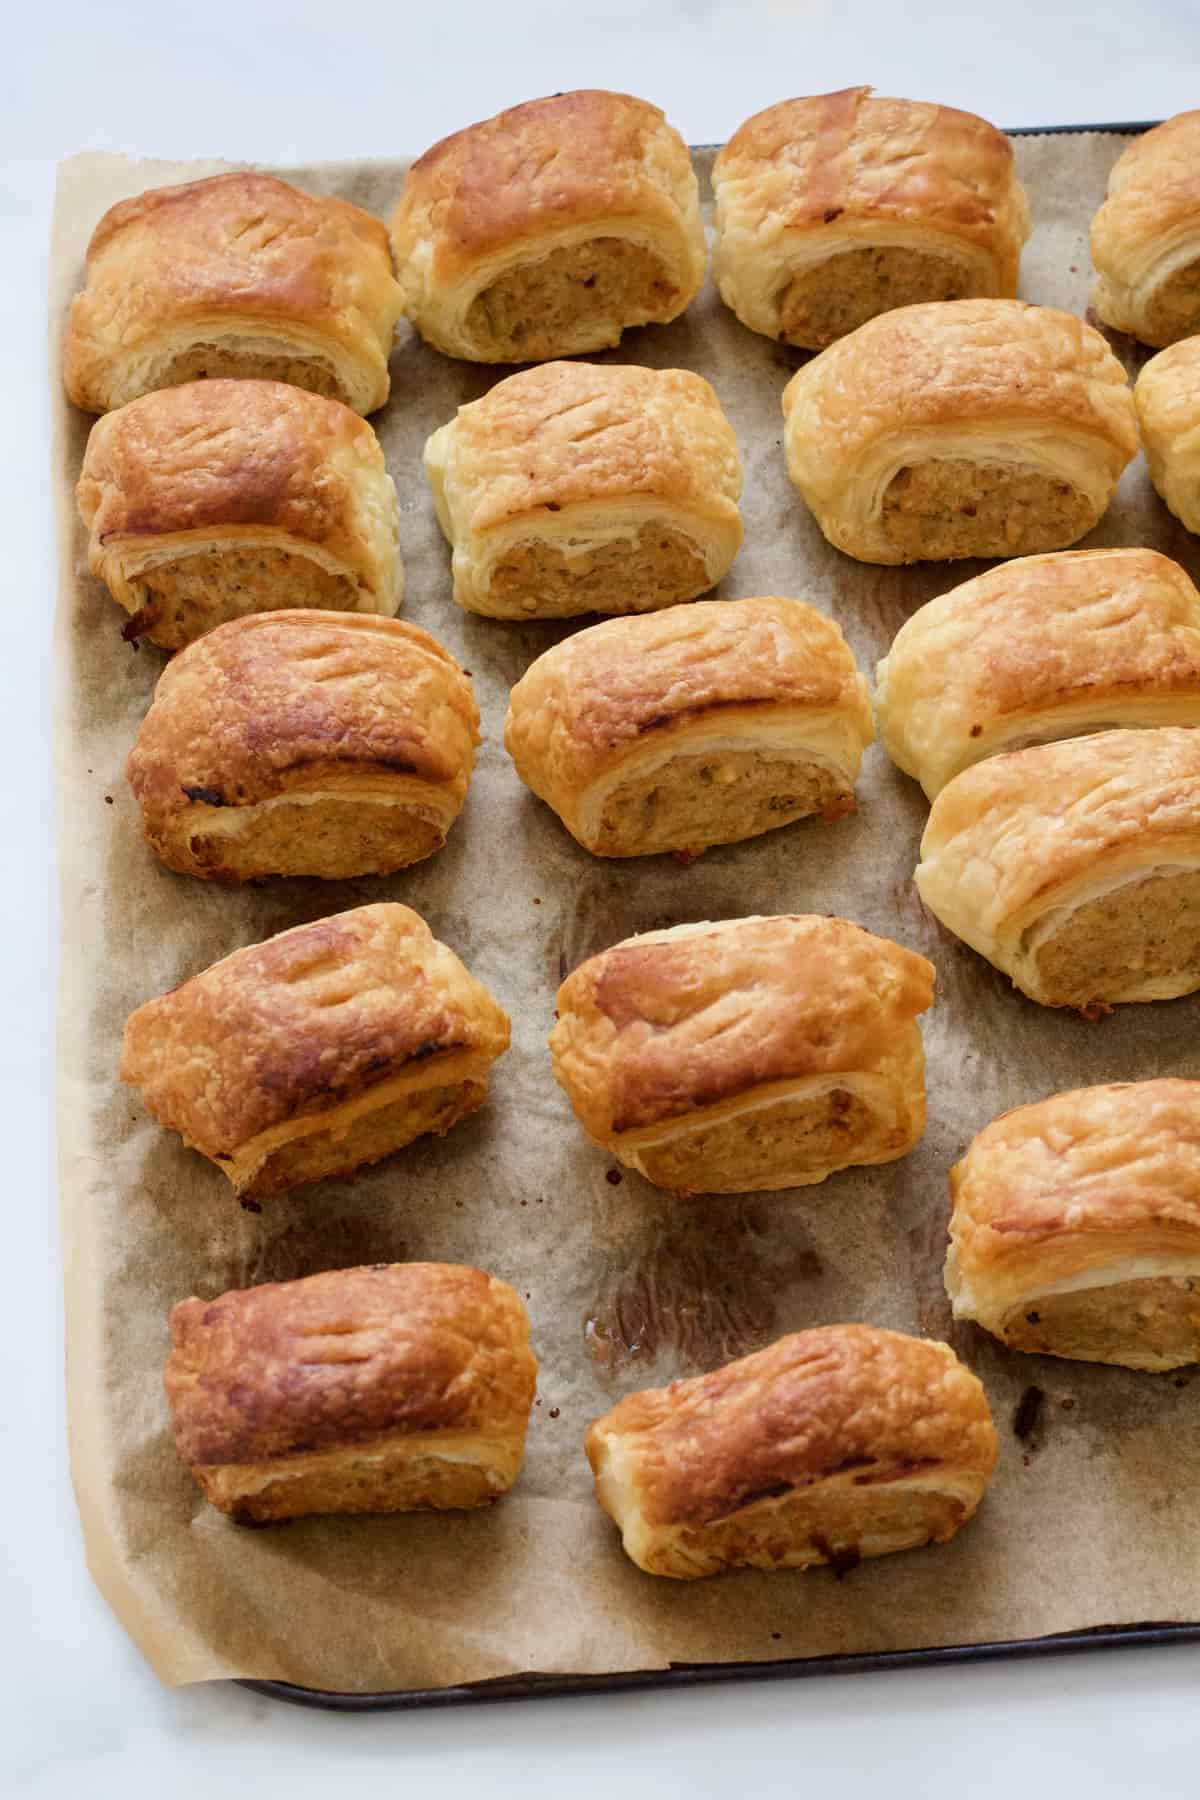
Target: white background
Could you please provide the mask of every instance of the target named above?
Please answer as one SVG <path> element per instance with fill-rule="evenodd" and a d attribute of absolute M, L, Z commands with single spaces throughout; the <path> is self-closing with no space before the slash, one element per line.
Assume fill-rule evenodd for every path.
<path fill-rule="evenodd" d="M 362 1797 L 409 1792 L 581 1796 L 791 1794 L 835 1783 L 838 1796 L 967 1794 L 1192 1796 L 1200 1789 L 1200 1650 L 1132 1652 L 1005 1666 L 354 1718 L 307 1714 L 223 1685 L 171 1693 L 159 1688 L 89 1585 L 64 1459 L 52 1102 L 55 900 L 48 705 L 50 617 L 54 595 L 44 345 L 45 260 L 55 161 L 85 147 L 173 157 L 212 154 L 276 162 L 418 151 L 448 131 L 527 97 L 581 85 L 620 87 L 657 101 L 691 141 L 721 140 L 749 113 L 783 96 L 869 82 L 884 92 L 956 103 L 1005 125 L 1157 117 L 1200 104 L 1200 11 L 1193 0 L 1055 7 L 1032 0 L 994 0 L 986 7 L 848 0 L 612 0 L 611 5 L 453 0 L 367 5 L 350 0 L 210 0 L 191 10 L 167 1 L 8 0 L 0 114 L 4 219 L 0 529 L 6 590 L 0 615 L 0 909 L 3 980 L 0 1099 L 7 1166 L 0 1429 L 0 1794 L 76 1800 L 93 1796 L 327 1795 L 335 1782 Z"/>

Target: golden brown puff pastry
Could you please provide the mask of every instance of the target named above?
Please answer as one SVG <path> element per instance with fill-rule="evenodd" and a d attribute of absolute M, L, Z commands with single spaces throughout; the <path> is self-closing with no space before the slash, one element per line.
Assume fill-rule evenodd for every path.
<path fill-rule="evenodd" d="M 920 781 L 930 800 L 962 769 L 999 752 L 1119 726 L 1200 725 L 1200 595 L 1180 565 L 1147 548 L 1067 552 L 1006 562 L 923 606 L 902 627 L 877 671 L 876 701 L 883 740 L 895 764 Z"/>
<path fill-rule="evenodd" d="M 707 256 L 696 179 L 686 144 L 657 107 L 625 94 L 582 89 L 528 102 L 459 132 L 435 145 L 412 165 L 390 225 L 406 315 L 424 339 L 451 356 L 492 363 L 537 361 L 614 347 L 627 327 L 671 321 L 685 309 L 702 284 Z"/>
<path fill-rule="evenodd" d="M 576 634 L 541 655 L 512 690 L 504 739 L 522 780 L 554 809 L 580 844 L 600 856 L 629 856 L 671 851 L 690 859 L 712 845 L 740 841 L 814 813 L 831 820 L 855 810 L 854 781 L 874 728 L 866 684 L 837 625 L 801 600 L 767 597 L 691 604 L 638 618 L 607 621 Z"/>
<path fill-rule="evenodd" d="M 434 1263 L 410 1263 L 335 1270 L 177 1304 L 170 1316 L 172 1350 L 164 1374 L 178 1454 L 213 1505 L 241 1522 L 267 1522 L 317 1513 L 363 1513 L 477 1507 L 495 1500 L 510 1488 L 520 1469 L 537 1374 L 525 1309 L 513 1288 L 475 1268 Z"/>
<path fill-rule="evenodd" d="M 133 1013 L 126 1023 L 121 1079 L 141 1088 L 145 1108 L 225 1172 L 239 1196 L 259 1197 L 379 1160 L 427 1132 L 442 1135 L 486 1100 L 491 1063 L 509 1046 L 509 1019 L 495 1000 L 415 913 L 399 904 L 378 903 L 305 924 L 234 953 Z"/>
<path fill-rule="evenodd" d="M 835 93 L 780 102 L 746 121 L 716 157 L 713 172 L 717 237 L 713 271 L 722 298 L 749 329 L 794 345 L 819 350 L 885 310 L 912 303 L 971 297 L 1015 297 L 1021 248 L 1030 231 L 1026 196 L 1014 172 L 1012 146 L 1004 134 L 978 116 L 947 107 L 874 95 L 868 86 Z"/>
<path fill-rule="evenodd" d="M 1189 531 L 1200 535 L 1200 335 L 1176 344 L 1150 359 L 1135 382 L 1134 395 L 1143 446 L 1152 482 L 1170 511 Z"/>
<path fill-rule="evenodd" d="M 1066 547 L 1097 524 L 1138 444 L 1133 402 L 1123 369 L 1099 333 L 1069 313 L 1010 300 L 981 299 L 908 306 L 880 315 L 818 355 L 794 375 L 783 396 L 788 471 L 830 543 L 862 561 L 883 564 L 1027 554 Z"/>
<path fill-rule="evenodd" d="M 956 1318 L 974 1320 L 1014 1349 L 1148 1370 L 1168 1370 L 1200 1359 L 1200 1081 L 1162 1079 L 1069 1091 L 1006 1113 L 980 1132 L 949 1176 L 953 1208 L 945 1279 Z"/>
<path fill-rule="evenodd" d="M 947 1540 L 974 1514 L 995 1466 L 998 1441 L 983 1387 L 947 1346 L 860 1323 L 800 1331 L 712 1372 L 632 1394 L 591 1425 L 584 1440 L 600 1504 L 622 1531 L 624 1550 L 639 1568 L 656 1575 L 691 1580 L 735 1567 L 802 1568 L 828 1563 L 843 1571 L 864 1559 Z"/>
<path fill-rule="evenodd" d="M 1044 1005 L 1070 1007 L 1095 1017 L 1119 1003 L 1172 998 L 1200 989 L 1200 729 L 1168 727 L 1151 730 L 1116 730 L 994 757 L 960 773 L 937 795 L 922 842 L 916 885 L 926 905 L 949 929 L 1009 976 L 1021 991 Z"/>
<path fill-rule="evenodd" d="M 402 303 L 383 224 L 346 200 L 309 195 L 273 176 L 241 170 L 147 192 L 113 206 L 100 221 L 88 247 L 86 285 L 72 303 L 63 351 L 68 396 L 86 411 L 104 413 L 149 392 L 204 377 L 270 377 L 343 402 L 364 415 L 383 405 L 389 394 L 388 359 Z"/>
<path fill-rule="evenodd" d="M 932 1004 L 934 970 L 925 958 L 840 918 L 782 915 L 690 924 L 631 938 L 581 964 L 559 988 L 550 1043 L 554 1072 L 590 1140 L 657 1185 L 683 1192 L 729 1193 L 810 1185 L 847 1166 L 886 1163 L 907 1154 L 925 1126 L 924 1056 L 917 1016 Z"/>
<path fill-rule="evenodd" d="M 1159 348 L 1200 331 L 1200 110 L 1178 114 L 1133 141 L 1118 158 L 1109 177 L 1107 197 L 1091 223 L 1091 252 L 1098 278 L 1093 295 L 1094 308 L 1105 323 Z"/>
<path fill-rule="evenodd" d="M 425 447 L 425 465 L 442 528 L 453 549 L 454 599 L 467 610 L 501 618 L 564 617 L 590 612 L 640 613 L 689 599 L 713 587 L 727 572 L 741 543 L 741 469 L 735 436 L 708 381 L 688 371 L 558 362 L 509 376 L 433 434 Z"/>
<path fill-rule="evenodd" d="M 127 763 L 127 777 L 141 809 L 146 839 L 165 865 L 181 873 L 235 882 L 284 875 L 344 878 L 392 872 L 440 849 L 466 797 L 480 721 L 469 680 L 451 656 L 426 633 L 399 620 L 293 610 L 254 616 L 222 625 L 176 657 L 164 671 Z"/>
<path fill-rule="evenodd" d="M 76 492 L 80 514 L 89 531 L 88 566 L 132 616 L 124 631 L 173 651 L 222 621 L 279 607 L 311 606 L 338 611 L 393 615 L 404 592 L 396 492 L 374 431 L 349 408 L 279 381 L 215 379 L 151 393 L 105 416 L 92 427 Z"/>

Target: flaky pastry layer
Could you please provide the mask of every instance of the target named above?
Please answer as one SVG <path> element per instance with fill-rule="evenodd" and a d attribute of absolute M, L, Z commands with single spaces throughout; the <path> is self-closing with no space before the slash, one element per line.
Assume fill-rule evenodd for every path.
<path fill-rule="evenodd" d="M 484 362 L 528 361 L 584 353 L 616 345 L 626 327 L 676 318 L 702 284 L 706 256 L 697 185 L 687 146 L 656 107 L 627 95 L 598 90 L 580 90 L 524 103 L 441 141 L 412 164 L 390 226 L 407 316 L 424 338 L 449 355 Z M 488 296 L 516 279 L 521 289 L 499 319 L 489 315 Z"/>
<path fill-rule="evenodd" d="M 738 1566 L 802 1568 L 828 1562 L 844 1567 L 868 1557 L 948 1538 L 975 1512 L 996 1462 L 997 1440 L 983 1387 L 946 1346 L 859 1324 L 824 1326 L 782 1338 L 768 1348 L 702 1375 L 630 1395 L 589 1427 L 585 1442 L 599 1503 L 621 1530 L 626 1553 L 646 1572 L 688 1580 Z"/>
<path fill-rule="evenodd" d="M 711 588 L 726 573 L 741 543 L 741 469 L 736 440 L 709 382 L 689 371 L 557 362 L 507 377 L 429 438 L 424 461 L 443 531 L 453 549 L 454 598 L 468 610 L 503 617 L 563 616 L 591 610 L 625 613 L 660 607 Z M 664 575 L 654 556 L 657 540 L 671 533 L 691 549 L 692 565 Z M 600 585 L 593 578 L 594 557 L 611 546 L 616 547 Z M 560 562 L 552 585 L 536 558 Z"/>
<path fill-rule="evenodd" d="M 1102 321 L 1155 347 L 1167 346 L 1200 330 L 1200 109 L 1176 115 L 1134 140 L 1121 154 L 1110 173 L 1106 199 L 1092 221 L 1090 239 L 1097 280 L 1091 300 Z"/>
<path fill-rule="evenodd" d="M 924 605 L 902 627 L 876 673 L 876 701 L 883 741 L 896 764 L 920 781 L 930 800 L 964 768 L 1000 752 L 1111 728 L 1200 724 L 1200 595 L 1180 565 L 1147 548 L 1065 552 L 1010 561 Z"/>
<path fill-rule="evenodd" d="M 491 1064 L 509 1045 L 509 1019 L 494 999 L 413 911 L 396 903 L 376 903 L 297 927 L 227 957 L 131 1015 L 125 1027 L 121 1079 L 140 1087 L 147 1110 L 221 1168 L 239 1193 L 252 1192 L 257 1176 L 280 1150 L 321 1135 L 348 1136 L 363 1118 L 403 1100 L 418 1101 L 430 1091 L 463 1087 L 466 1103 L 451 1107 L 448 1123 L 480 1103 L 486 1091 Z M 403 1133 L 407 1108 L 397 1108 L 396 1141 L 371 1147 L 371 1161 L 412 1139 Z M 272 1178 L 264 1191 L 279 1191 L 281 1183 Z"/>
<path fill-rule="evenodd" d="M 338 1270 L 225 1294 L 212 1301 L 191 1298 L 174 1307 L 165 1383 L 179 1456 L 218 1509 L 251 1520 L 287 1518 L 314 1511 L 358 1512 L 481 1505 L 508 1490 L 519 1471 L 537 1374 L 524 1307 L 512 1287 L 476 1269 L 458 1265 L 411 1263 Z"/>
<path fill-rule="evenodd" d="M 887 511 L 897 481 L 928 468 L 948 471 L 939 517 L 954 530 L 955 546 L 936 555 L 1012 554 L 1023 548 L 1048 550 L 1066 547 L 1099 519 L 1138 444 L 1133 401 L 1123 369 L 1099 333 L 1065 311 L 1008 300 L 981 299 L 902 307 L 875 318 L 815 357 L 790 380 L 783 397 L 788 470 L 829 542 L 860 560 L 887 565 L 922 559 L 927 554 L 898 540 Z M 974 470 L 991 482 L 1008 472 L 1032 485 L 1022 533 L 1000 548 L 973 538 L 967 507 L 980 505 L 976 491 L 955 495 Z"/>
<path fill-rule="evenodd" d="M 979 1133 L 949 1176 L 953 1210 L 945 1279 L 956 1317 L 971 1319 L 1015 1347 L 1151 1370 L 1168 1369 L 1200 1359 L 1200 1081 L 1171 1078 L 1093 1087 L 1059 1094 L 1004 1114 Z"/>
<path fill-rule="evenodd" d="M 1014 296 L 1030 216 L 1007 137 L 981 118 L 949 107 L 877 96 L 866 86 L 781 102 L 747 120 L 718 154 L 713 168 L 717 237 L 713 271 L 723 300 L 750 330 L 807 348 L 824 348 L 839 331 L 815 318 L 793 317 L 794 284 L 800 276 L 824 282 L 832 293 L 845 285 L 849 260 L 862 251 L 876 254 L 860 276 L 864 290 L 851 310 L 854 326 L 898 303 L 949 298 Z M 892 298 L 902 271 L 901 301 Z"/>
<path fill-rule="evenodd" d="M 1200 729 L 1167 727 L 1143 730 L 1114 730 L 989 758 L 957 775 L 936 797 L 924 835 L 915 881 L 924 902 L 948 928 L 1006 973 L 1023 992 L 1042 1003 L 1099 1011 L 1118 1002 L 1174 997 L 1200 987 L 1200 891 L 1188 897 L 1200 875 Z M 1090 913 L 1092 946 L 1075 945 L 1081 967 L 1045 977 L 1047 956 L 1080 915 L 1099 902 L 1116 908 L 1105 921 Z M 1144 885 L 1161 881 L 1172 904 L 1164 910 Z M 1094 977 L 1088 960 L 1109 950 L 1116 958 Z M 1103 924 L 1110 942 L 1099 943 Z"/>
<path fill-rule="evenodd" d="M 826 810 L 849 811 L 863 752 L 875 733 L 866 687 L 837 625 L 800 600 L 766 597 L 689 604 L 640 618 L 608 621 L 575 634 L 539 657 L 511 691 L 504 741 L 523 781 L 553 808 L 579 842 L 599 855 L 637 855 L 672 849 L 691 853 L 787 822 L 804 811 L 800 779 L 804 770 L 828 773 Z M 729 816 L 722 804 L 725 791 L 738 792 L 747 758 L 770 763 L 774 787 L 765 816 L 745 807 Z M 633 817 L 613 823 L 622 792 L 652 781 L 649 799 Z M 700 786 L 707 789 L 708 813 L 693 804 Z M 684 792 L 672 793 L 673 770 L 680 769 Z"/>
<path fill-rule="evenodd" d="M 414 819 L 427 825 L 422 855 L 438 848 L 465 801 L 480 719 L 469 680 L 453 659 L 430 635 L 402 621 L 307 611 L 281 611 L 234 621 L 207 634 L 167 665 L 127 762 L 127 777 L 141 809 L 146 838 L 163 862 L 178 872 L 231 880 L 257 879 L 275 873 L 349 876 L 385 872 L 413 860 L 409 828 Z M 286 807 L 293 827 L 281 835 L 263 828 Z M 363 830 L 363 806 L 379 809 L 374 831 Z"/>
<path fill-rule="evenodd" d="M 309 195 L 273 176 L 240 170 L 145 193 L 115 205 L 100 221 L 88 246 L 86 286 L 72 303 L 64 348 L 64 374 L 70 398 L 86 411 L 107 412 L 144 394 L 204 375 L 272 376 L 343 401 L 360 414 L 373 411 L 389 397 L 388 359 L 401 303 L 384 226 L 369 214 L 343 200 Z"/>

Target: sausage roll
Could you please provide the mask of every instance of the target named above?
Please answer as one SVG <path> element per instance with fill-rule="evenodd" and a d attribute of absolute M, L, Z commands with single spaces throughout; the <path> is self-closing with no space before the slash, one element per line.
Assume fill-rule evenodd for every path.
<path fill-rule="evenodd" d="M 290 610 L 235 620 L 210 633 L 167 665 L 127 763 L 127 776 L 141 809 L 146 839 L 165 865 L 181 873 L 237 882 L 284 874 L 340 878 L 390 873 L 439 850 L 462 806 L 473 766 L 479 719 L 469 680 L 450 655 L 425 632 L 397 620 Z"/>
<path fill-rule="evenodd" d="M 1091 250 L 1097 278 L 1092 304 L 1105 323 L 1159 348 L 1200 331 L 1200 109 L 1176 115 L 1133 141 L 1122 153 L 1111 171 L 1106 199 L 1091 225 Z"/>
<path fill-rule="evenodd" d="M 923 839 L 916 883 L 924 903 L 953 932 L 1005 973 L 1031 999 L 1097 1016 L 1119 1003 L 1172 998 L 1200 989 L 1200 729 L 1166 727 L 1154 730 L 1116 730 L 994 757 L 957 775 L 936 797 Z"/>
<path fill-rule="evenodd" d="M 90 434 L 76 493 L 80 514 L 89 531 L 88 566 L 132 617 L 124 627 L 127 638 L 145 637 L 169 651 L 182 647 L 222 621 L 283 606 L 394 615 L 404 591 L 397 500 L 381 448 L 371 428 L 346 406 L 281 382 L 215 379 L 152 393 L 99 419 Z"/>
<path fill-rule="evenodd" d="M 1144 450 L 1152 482 L 1169 509 L 1186 529 L 1200 536 L 1200 335 L 1161 351 L 1145 365 L 1135 385 L 1134 394 Z"/>
<path fill-rule="evenodd" d="M 658 1186 L 684 1192 L 731 1193 L 812 1185 L 845 1166 L 889 1163 L 910 1151 L 925 1126 L 924 1056 L 917 1016 L 932 1004 L 934 969 L 924 958 L 841 918 L 784 915 L 688 924 L 631 938 L 581 964 L 559 988 L 550 1043 L 554 1071 L 589 1139 Z"/>
<path fill-rule="evenodd" d="M 1060 1094 L 1006 1113 L 981 1131 L 949 1176 L 953 1208 L 945 1279 L 956 1318 L 973 1320 L 1014 1349 L 1152 1371 L 1168 1370 L 1200 1360 L 1200 1080 L 1165 1079 L 1094 1087 Z"/>
<path fill-rule="evenodd" d="M 867 1558 L 948 1540 L 974 1515 L 995 1466 L 998 1442 L 983 1387 L 947 1346 L 858 1323 L 803 1330 L 712 1372 L 630 1395 L 591 1425 L 584 1440 L 599 1503 L 620 1529 L 626 1554 L 644 1572 L 689 1580 L 736 1567 L 800 1568 L 829 1563 L 841 1573 Z"/>
<path fill-rule="evenodd" d="M 504 1495 L 519 1474 L 537 1374 L 525 1308 L 511 1286 L 474 1268 L 432 1262 L 331 1270 L 295 1280 L 227 1292 L 215 1300 L 187 1299 L 172 1309 L 165 1381 L 178 1454 L 212 1505 L 240 1522 L 261 1523 L 320 1513 L 354 1514 L 480 1507 Z"/>
<path fill-rule="evenodd" d="M 71 305 L 64 349 L 67 394 L 82 409 L 102 414 L 149 392 L 209 376 L 266 377 L 341 401 L 363 415 L 381 406 L 389 394 L 388 359 L 402 303 L 383 223 L 345 200 L 310 195 L 273 176 L 241 170 L 147 192 L 113 206 L 100 221 L 88 246 L 86 285 Z"/>
<path fill-rule="evenodd" d="M 132 1014 L 125 1028 L 121 1078 L 140 1088 L 145 1108 L 223 1170 L 239 1196 L 254 1199 L 379 1160 L 425 1133 L 443 1134 L 485 1102 L 491 1063 L 509 1046 L 509 1019 L 494 999 L 414 912 L 399 905 L 379 902 L 295 928 L 232 954 Z"/>
<path fill-rule="evenodd" d="M 454 598 L 466 610 L 499 618 L 565 617 L 588 612 L 639 613 L 696 597 L 722 580 L 741 544 L 741 469 L 735 436 L 708 381 L 688 371 L 559 362 L 509 376 L 432 435 L 425 448 L 425 466 L 443 531 L 453 549 Z"/>
<path fill-rule="evenodd" d="M 874 726 L 865 683 L 837 625 L 801 600 L 765 597 L 728 602 L 701 602 L 634 619 L 611 620 L 575 634 L 539 657 L 512 690 L 504 740 L 523 781 L 554 809 L 580 844 L 600 856 L 628 856 L 670 851 L 689 859 L 712 845 L 740 841 L 813 813 L 831 821 L 855 809 L 854 783 Z"/>
<path fill-rule="evenodd" d="M 962 769 L 995 753 L 1119 726 L 1200 725 L 1200 595 L 1180 565 L 1147 548 L 1065 552 L 1004 563 L 920 608 L 902 627 L 877 671 L 876 699 L 882 736 L 894 763 L 921 782 L 930 800 Z"/>
<path fill-rule="evenodd" d="M 713 270 L 722 299 L 749 329 L 794 345 L 818 350 L 888 309 L 917 302 L 1016 295 L 1021 249 L 1030 229 L 1026 196 L 1014 173 L 1012 146 L 1004 134 L 978 116 L 947 107 L 874 95 L 868 86 L 783 102 L 746 120 L 717 156 L 713 169 L 717 238 Z"/>
<path fill-rule="evenodd" d="M 875 318 L 810 361 L 789 381 L 783 400 L 788 471 L 830 543 L 862 561 L 881 564 L 1016 555 L 1063 548 L 1084 535 L 1100 518 L 1138 444 L 1133 402 L 1123 369 L 1099 333 L 1069 313 L 1010 300 L 983 299 L 909 306 Z"/>
<path fill-rule="evenodd" d="M 697 184 L 686 144 L 656 107 L 628 95 L 583 89 L 527 102 L 439 142 L 412 165 L 390 225 L 406 315 L 424 339 L 448 355 L 481 363 L 533 362 L 616 346 L 627 327 L 670 321 L 682 313 L 703 283 L 706 255 Z"/>

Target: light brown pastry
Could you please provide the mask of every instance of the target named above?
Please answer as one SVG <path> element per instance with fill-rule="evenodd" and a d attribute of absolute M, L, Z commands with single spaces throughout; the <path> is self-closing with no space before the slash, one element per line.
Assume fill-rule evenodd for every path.
<path fill-rule="evenodd" d="M 1107 197 L 1091 224 L 1091 252 L 1098 279 L 1091 299 L 1103 322 L 1158 348 L 1200 331 L 1200 109 L 1174 116 L 1133 141 L 1118 158 L 1109 177 Z"/>
<path fill-rule="evenodd" d="M 882 738 L 895 764 L 920 781 L 930 800 L 961 770 L 996 753 L 1111 728 L 1200 724 L 1200 595 L 1181 566 L 1147 548 L 1061 552 L 1004 563 L 921 607 L 902 627 L 877 671 L 876 701 Z"/>
<path fill-rule="evenodd" d="M 425 446 L 425 466 L 442 529 L 453 550 L 454 599 L 466 610 L 499 618 L 566 617 L 592 611 L 621 614 L 647 611 L 691 599 L 716 585 L 728 570 L 743 539 L 740 512 L 741 470 L 736 440 L 709 382 L 689 371 L 557 362 L 507 377 L 432 435 Z"/>
<path fill-rule="evenodd" d="M 1173 345 L 1149 360 L 1136 381 L 1134 395 L 1143 446 L 1152 483 L 1171 512 L 1188 531 L 1200 535 L 1200 335 Z"/>
<path fill-rule="evenodd" d="M 524 1305 L 510 1286 L 470 1266 L 410 1263 L 333 1270 L 292 1281 L 227 1292 L 215 1300 L 187 1299 L 171 1310 L 171 1351 L 164 1375 L 178 1453 L 212 1505 L 240 1522 L 261 1523 L 319 1513 L 366 1513 L 479 1507 L 504 1495 L 520 1470 L 537 1375 Z"/>
<path fill-rule="evenodd" d="M 934 969 L 924 958 L 841 918 L 779 915 L 690 924 L 633 937 L 585 961 L 561 984 L 550 1043 L 554 1072 L 590 1140 L 659 1186 L 686 1192 L 730 1193 L 811 1185 L 846 1166 L 889 1163 L 910 1151 L 925 1126 L 924 1056 L 917 1016 L 932 1004 Z"/>
<path fill-rule="evenodd" d="M 273 378 L 336 399 L 365 415 L 383 404 L 389 393 L 388 360 L 401 303 L 383 223 L 345 200 L 310 195 L 273 176 L 240 170 L 147 192 L 114 205 L 99 222 L 88 247 L 86 285 L 71 305 L 64 348 L 64 373 L 69 398 L 85 410 L 102 414 L 149 392 L 206 377 L 228 376 Z"/>
<path fill-rule="evenodd" d="M 379 1160 L 428 1132 L 442 1134 L 485 1102 L 491 1064 L 509 1045 L 509 1019 L 494 999 L 415 913 L 399 904 L 377 903 L 302 925 L 236 952 L 134 1012 L 126 1022 L 121 1079 L 140 1088 L 145 1108 L 223 1170 L 239 1197 L 254 1199 Z"/>
<path fill-rule="evenodd" d="M 983 1387 L 947 1346 L 860 1323 L 803 1330 L 715 1371 L 630 1395 L 591 1425 L 584 1440 L 599 1503 L 621 1530 L 625 1551 L 638 1567 L 654 1575 L 691 1580 L 735 1567 L 804 1568 L 827 1563 L 844 1572 L 864 1559 L 947 1540 L 975 1513 L 995 1465 L 998 1441 Z"/>
<path fill-rule="evenodd" d="M 164 864 L 180 873 L 237 882 L 277 875 L 345 878 L 396 871 L 439 850 L 466 797 L 480 721 L 469 680 L 448 652 L 426 633 L 398 620 L 309 611 L 283 611 L 235 620 L 212 631 L 167 665 L 128 759 L 126 774 L 141 809 L 146 839 Z"/>
<path fill-rule="evenodd" d="M 523 781 L 556 812 L 578 842 L 599 856 L 629 856 L 671 851 L 688 859 L 712 845 L 740 841 L 813 813 L 832 820 L 855 810 L 854 781 L 874 728 L 865 682 L 837 625 L 801 600 L 767 597 L 680 605 L 642 618 L 607 621 L 571 636 L 539 657 L 511 692 L 504 742 Z"/>
<path fill-rule="evenodd" d="M 1012 300 L 981 299 L 906 306 L 874 318 L 807 363 L 790 381 L 783 396 L 788 471 L 829 542 L 861 561 L 882 564 L 1028 554 L 1067 547 L 1097 524 L 1138 444 L 1133 402 L 1124 371 L 1100 334 L 1071 314 Z"/>
<path fill-rule="evenodd" d="M 1200 1080 L 1163 1079 L 1092 1087 L 1056 1095 L 1004 1114 L 979 1133 L 949 1176 L 953 1210 L 945 1280 L 956 1318 L 973 1320 L 1014 1349 L 1160 1372 L 1200 1360 Z"/>
<path fill-rule="evenodd" d="M 90 434 L 76 493 L 81 518 L 89 531 L 88 566 L 132 617 L 124 627 L 127 638 L 145 637 L 169 651 L 189 643 L 222 621 L 276 608 L 308 606 L 353 613 L 394 615 L 403 595 L 396 492 L 374 431 L 349 408 L 279 381 L 214 379 L 149 394 L 97 420 Z"/>
<path fill-rule="evenodd" d="M 821 349 L 886 310 L 913 303 L 972 297 L 1015 297 L 1021 248 L 1030 231 L 1026 196 L 1015 174 L 1011 143 L 999 130 L 974 114 L 928 103 L 876 96 L 868 86 L 784 101 L 747 119 L 720 152 L 713 167 L 717 238 L 713 271 L 722 298 L 749 329 L 802 348 Z"/>
<path fill-rule="evenodd" d="M 1200 728 L 1165 727 L 1153 730 L 1115 730 L 991 758 L 959 774 L 937 795 L 923 838 L 915 882 L 925 904 L 949 929 L 1005 973 L 1030 999 L 1096 1016 L 1120 1003 L 1172 998 L 1200 989 Z"/>
<path fill-rule="evenodd" d="M 441 140 L 412 165 L 390 225 L 406 315 L 424 339 L 450 356 L 490 363 L 537 361 L 614 347 L 627 327 L 670 321 L 685 309 L 702 284 L 707 256 L 697 186 L 687 146 L 658 108 L 626 94 L 582 89 L 527 102 Z"/>

